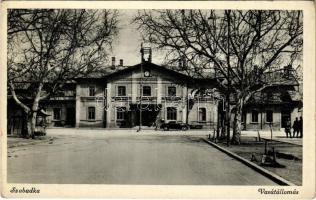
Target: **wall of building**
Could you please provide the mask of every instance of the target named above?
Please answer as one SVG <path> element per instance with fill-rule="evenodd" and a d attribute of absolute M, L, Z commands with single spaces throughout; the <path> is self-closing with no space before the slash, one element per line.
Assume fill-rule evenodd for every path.
<path fill-rule="evenodd" d="M 76 127 L 105 127 L 105 114 L 104 110 L 106 109 L 105 106 L 106 97 L 105 92 L 105 83 L 101 83 L 91 80 L 89 81 L 81 82 L 77 84 L 76 91 Z M 88 111 L 89 107 L 91 107 L 95 108 L 95 119 L 89 119 L 88 114 L 89 116 Z M 95 87 L 95 95 L 93 96 L 89 96 L 89 88 L 91 87 Z"/>
<path fill-rule="evenodd" d="M 261 109 L 258 105 L 254 105 L 252 106 L 248 106 L 245 110 L 246 114 L 246 118 L 244 123 L 243 121 L 243 129 L 246 130 L 269 130 L 270 128 L 270 123 L 273 130 L 280 130 L 281 126 L 281 109 L 279 105 L 274 105 L 276 106 L 271 105 L 267 105 L 262 108 L 261 106 Z M 267 122 L 267 110 L 271 110 L 273 113 L 273 122 L 271 123 Z M 258 112 L 258 122 L 253 122 L 252 119 L 252 110 L 257 110 Z"/>
<path fill-rule="evenodd" d="M 112 76 L 107 79 L 107 83 L 99 83 L 94 80 L 86 81 L 77 85 L 76 94 L 76 115 L 77 127 L 83 127 L 87 126 L 96 127 L 122 127 L 121 120 L 117 121 L 117 107 L 125 107 L 127 112 L 131 112 L 131 107 L 135 108 L 136 104 L 140 104 L 141 86 L 151 86 L 151 97 L 143 97 L 142 104 L 156 105 L 161 109 L 157 113 L 157 118 L 162 120 L 167 123 L 172 120 L 167 120 L 167 107 L 177 107 L 177 117 L 176 121 L 191 124 L 201 124 L 206 128 L 216 128 L 218 119 L 218 103 L 211 100 L 199 102 L 197 98 L 187 117 L 187 98 L 197 89 L 188 86 L 186 81 L 159 70 L 145 69 L 150 71 L 151 76 L 142 78 L 140 69 L 136 69 L 119 75 Z M 247 106 L 246 111 L 246 120 L 242 123 L 245 130 L 269 130 L 271 125 L 273 130 L 279 130 L 281 127 L 281 105 L 267 105 L 261 106 L 257 105 Z M 88 107 L 95 107 L 95 120 L 88 120 Z M 176 86 L 176 97 L 168 98 L 168 87 Z M 199 118 L 199 108 L 206 108 L 206 118 L 204 122 Z M 118 95 L 118 86 L 125 86 L 126 90 L 126 94 L 123 98 Z M 266 111 L 273 110 L 273 123 L 267 122 Z M 89 97 L 89 88 L 92 84 L 96 87 L 96 92 L 95 97 Z M 251 121 L 252 115 L 252 110 L 258 110 L 258 122 Z M 297 109 L 292 112 L 291 117 L 293 121 L 299 115 Z M 128 120 L 134 120 L 140 113 L 135 113 L 130 115 Z M 206 85 L 206 87 L 212 88 L 214 85 Z M 234 116 L 232 115 L 231 126 Z"/>
<path fill-rule="evenodd" d="M 206 102 L 196 102 L 193 106 L 189 113 L 188 119 L 188 123 L 193 125 L 198 124 L 203 125 L 203 128 L 212 128 L 216 129 L 217 125 L 218 117 L 218 107 L 215 101 L 210 101 Z M 200 108 L 205 108 L 206 110 L 206 119 L 204 122 L 201 118 L 200 120 L 199 111 Z"/>
<path fill-rule="evenodd" d="M 47 126 L 50 127 L 60 127 L 67 126 L 67 118 L 66 120 L 67 114 L 67 109 L 70 108 L 74 108 L 75 110 L 75 101 L 52 101 L 48 102 L 44 102 L 43 104 L 46 110 L 46 113 L 50 115 L 46 117 Z M 54 119 L 54 110 L 55 108 L 59 108 L 60 110 L 60 119 Z"/>
<path fill-rule="evenodd" d="M 158 105 L 161 110 L 158 113 L 156 117 L 167 122 L 167 107 L 177 107 L 177 121 L 185 122 L 186 118 L 185 113 L 186 112 L 184 106 L 186 106 L 186 88 L 185 83 L 180 84 L 175 82 L 175 77 L 172 77 L 167 74 L 164 74 L 156 70 L 150 70 L 151 77 L 144 77 L 141 79 L 141 70 L 136 70 L 131 72 L 111 78 L 107 84 L 107 93 L 109 97 L 107 100 L 107 105 L 108 103 L 110 109 L 107 112 L 107 127 L 118 127 L 120 123 L 117 123 L 116 120 L 117 116 L 116 107 L 126 107 L 127 110 L 130 110 L 130 105 L 140 105 L 140 101 L 139 101 L 141 89 L 140 90 L 141 85 L 144 86 L 151 86 L 151 97 L 143 97 L 142 102 L 143 105 Z M 168 95 L 168 86 L 176 86 L 176 101 L 173 99 L 165 99 Z M 127 98 L 118 97 L 117 91 L 118 86 L 126 86 L 126 94 Z"/>

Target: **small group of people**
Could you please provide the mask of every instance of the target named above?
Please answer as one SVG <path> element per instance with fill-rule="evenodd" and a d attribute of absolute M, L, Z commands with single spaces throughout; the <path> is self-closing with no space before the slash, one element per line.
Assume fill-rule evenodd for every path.
<path fill-rule="evenodd" d="M 293 123 L 293 127 L 292 125 L 293 131 L 293 137 L 295 137 L 295 133 L 297 138 L 299 137 L 302 138 L 303 136 L 303 120 L 301 116 L 299 120 L 297 116 L 294 122 Z M 285 129 L 287 139 L 288 137 L 292 138 L 291 129 L 291 123 L 289 119 L 288 118 L 285 124 Z"/>

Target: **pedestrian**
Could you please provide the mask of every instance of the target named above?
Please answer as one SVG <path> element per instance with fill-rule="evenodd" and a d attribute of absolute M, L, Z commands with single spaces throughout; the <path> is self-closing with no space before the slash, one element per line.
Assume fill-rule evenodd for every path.
<path fill-rule="evenodd" d="M 160 129 L 160 125 L 161 119 L 158 117 L 157 117 L 154 123 L 155 125 L 155 129 L 156 131 Z"/>
<path fill-rule="evenodd" d="M 291 123 L 288 117 L 285 122 L 285 130 L 286 136 L 288 139 L 289 135 L 291 139 L 292 136 L 291 135 Z"/>
<path fill-rule="evenodd" d="M 296 137 L 299 137 L 299 121 L 297 116 L 294 122 L 293 123 L 293 127 L 292 125 L 293 131 L 293 137 L 295 137 L 295 133 L 296 133 Z"/>
<path fill-rule="evenodd" d="M 303 120 L 301 115 L 299 122 L 298 120 L 298 130 L 300 134 L 300 138 L 304 137 L 303 136 Z"/>

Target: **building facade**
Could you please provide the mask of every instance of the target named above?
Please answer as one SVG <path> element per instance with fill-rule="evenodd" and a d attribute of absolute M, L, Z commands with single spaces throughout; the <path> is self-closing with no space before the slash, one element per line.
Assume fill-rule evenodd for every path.
<path fill-rule="evenodd" d="M 167 123 L 171 121 L 189 124 L 192 128 L 197 127 L 216 130 L 220 127 L 224 127 L 225 111 L 223 99 L 216 98 L 217 81 L 213 79 L 197 79 L 159 65 L 154 64 L 149 61 L 145 61 L 135 66 L 112 69 L 103 75 L 78 78 L 73 82 L 67 84 L 62 92 L 41 103 L 41 107 L 47 115 L 46 122 L 49 127 L 78 127 L 121 128 L 131 128 L 141 126 L 157 128 L 162 123 Z M 244 106 L 242 117 L 243 130 L 262 130 L 271 129 L 278 130 L 284 127 L 285 120 L 289 118 L 293 122 L 296 117 L 302 116 L 302 98 L 297 97 L 298 85 L 294 80 L 280 84 L 276 84 L 254 95 L 252 99 Z M 14 134 L 17 126 L 14 122 L 21 119 L 22 114 L 12 100 L 8 98 L 8 130 Z M 283 76 L 285 72 L 280 70 L 279 75 Z M 231 99 L 232 104 L 237 99 Z"/>
<path fill-rule="evenodd" d="M 76 127 L 97 127 L 120 128 L 129 128 L 141 125 L 151 127 L 155 126 L 160 122 L 166 122 L 173 121 L 191 124 L 202 124 L 206 127 L 216 126 L 217 120 L 217 111 L 218 107 L 215 99 L 210 96 L 201 95 L 196 93 L 198 89 L 198 80 L 194 79 L 182 74 L 148 62 L 143 63 L 113 73 L 99 79 L 77 79 L 76 96 Z M 214 84 L 210 84 L 208 89 L 214 88 Z M 192 101 L 195 101 L 194 105 L 190 105 Z M 191 95 L 195 93 L 194 97 Z"/>

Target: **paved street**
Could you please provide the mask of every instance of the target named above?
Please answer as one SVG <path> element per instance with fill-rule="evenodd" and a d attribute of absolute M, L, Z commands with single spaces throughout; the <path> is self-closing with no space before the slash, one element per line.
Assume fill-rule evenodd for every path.
<path fill-rule="evenodd" d="M 205 185 L 271 185 L 275 183 L 235 160 L 202 141 L 199 137 L 204 137 L 207 133 L 203 131 L 195 132 L 179 132 L 175 131 L 167 132 L 146 131 L 140 132 L 124 130 L 105 130 L 71 129 L 48 129 L 49 136 L 56 137 L 53 141 L 40 144 L 9 148 L 8 153 L 8 183 L 53 183 L 108 184 L 175 184 L 184 185 L 188 184 Z"/>

